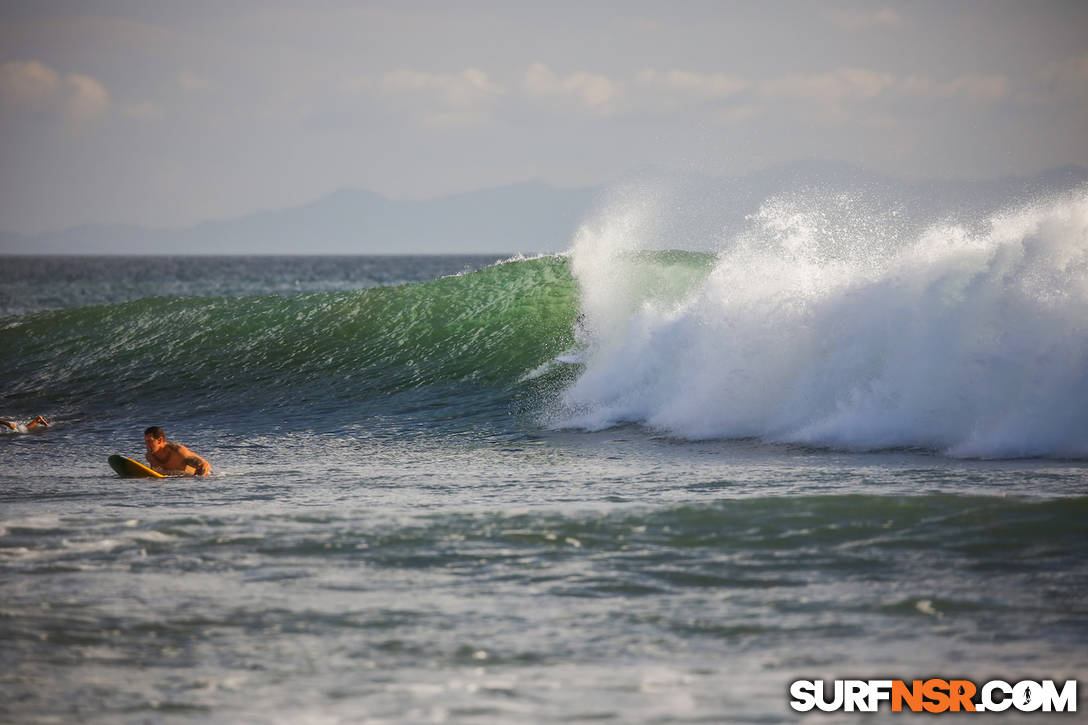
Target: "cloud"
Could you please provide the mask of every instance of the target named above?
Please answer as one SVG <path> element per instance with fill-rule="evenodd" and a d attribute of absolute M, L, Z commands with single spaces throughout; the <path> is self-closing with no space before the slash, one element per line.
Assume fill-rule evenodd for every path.
<path fill-rule="evenodd" d="M 603 117 L 631 115 L 674 113 L 694 104 L 726 99 L 746 88 L 748 84 L 742 79 L 722 73 L 706 74 L 678 70 L 660 71 L 649 69 L 641 72 L 633 79 L 618 80 L 604 75 L 580 71 L 561 76 L 542 63 L 533 63 L 524 74 L 523 88 L 527 96 L 541 102 L 553 102 L 558 106 Z"/>
<path fill-rule="evenodd" d="M 160 118 L 163 116 L 162 108 L 152 103 L 147 102 L 143 103 L 132 103 L 121 106 L 119 110 L 120 114 L 125 117 L 142 120 L 148 120 Z"/>
<path fill-rule="evenodd" d="M 637 79 L 639 83 L 645 86 L 705 99 L 725 99 L 743 90 L 749 85 L 742 79 L 722 73 L 704 74 L 677 70 L 662 72 L 648 70 L 640 73 Z"/>
<path fill-rule="evenodd" d="M 402 69 L 375 76 L 352 78 L 340 84 L 341 94 L 383 94 L 394 112 L 442 125 L 471 125 L 493 120 L 500 103 L 509 108 L 526 99 L 540 109 L 573 116 L 602 119 L 661 119 L 697 114 L 727 124 L 741 123 L 766 113 L 783 103 L 798 106 L 814 119 L 839 123 L 858 111 L 856 105 L 923 100 L 956 103 L 993 104 L 1011 98 L 1014 90 L 1008 77 L 996 74 L 963 75 L 943 80 L 921 75 L 901 76 L 872 69 L 847 67 L 816 73 L 783 75 L 756 82 L 728 72 L 646 69 L 633 76 L 615 77 L 580 70 L 562 76 L 540 61 L 523 71 L 520 94 L 510 93 L 481 70 L 472 67 L 457 73 L 433 73 Z M 1066 86 L 1079 87 L 1082 71 L 1088 78 L 1088 63 L 1070 63 L 1052 72 Z"/>
<path fill-rule="evenodd" d="M 995 103 L 1011 97 L 1011 82 L 1006 76 L 994 74 L 984 75 L 965 75 L 945 80 L 921 76 L 902 77 L 865 69 L 845 68 L 828 73 L 784 76 L 766 81 L 760 85 L 761 94 L 767 98 L 805 101 L 832 107 L 839 107 L 849 102 L 868 101 L 879 98 L 921 98 L 979 103 Z"/>
<path fill-rule="evenodd" d="M 829 18 L 835 25 L 850 31 L 859 31 L 880 28 L 896 27 L 903 24 L 903 18 L 895 11 L 889 8 L 885 8 L 875 11 L 849 10 L 843 10 L 832 13 Z"/>
<path fill-rule="evenodd" d="M 33 110 L 42 110 L 54 102 L 61 88 L 61 77 L 52 69 L 39 61 L 11 61 L 0 65 L 0 99 L 5 105 Z"/>
<path fill-rule="evenodd" d="M 753 104 L 746 104 L 729 108 L 722 111 L 718 116 L 723 120 L 730 123 L 737 123 L 748 120 L 760 115 L 762 111 L 759 107 Z"/>
<path fill-rule="evenodd" d="M 615 110 L 615 104 L 620 95 L 620 85 L 605 76 L 583 72 L 578 72 L 565 76 L 559 76 L 543 63 L 534 63 L 527 71 L 524 77 L 523 88 L 530 97 L 540 100 L 554 99 L 566 103 L 572 102 L 581 109 L 602 116 L 611 115 Z"/>
<path fill-rule="evenodd" d="M 62 77 L 57 71 L 38 61 L 10 61 L 0 65 L 0 106 L 13 111 L 50 112 L 60 113 L 69 121 L 77 124 L 103 117 L 110 109 L 110 95 L 99 81 L 86 74 L 70 73 Z"/>
<path fill-rule="evenodd" d="M 90 76 L 79 74 L 68 74 L 64 79 L 69 92 L 64 101 L 65 112 L 71 120 L 79 122 L 91 120 L 104 116 L 108 112 L 110 103 L 110 96 L 103 86 L 96 80 Z"/>
<path fill-rule="evenodd" d="M 362 95 L 397 116 L 435 125 L 454 126 L 476 125 L 490 121 L 496 99 L 505 94 L 505 89 L 489 77 L 487 73 L 476 68 L 470 68 L 454 73 L 434 73 L 402 68 L 375 76 L 357 76 L 343 79 L 334 85 L 341 100 L 348 103 L 332 113 L 316 114 L 322 127 L 333 128 L 342 126 L 359 113 L 359 108 L 352 108 L 353 98 Z"/>
<path fill-rule="evenodd" d="M 742 78 L 724 73 L 702 73 L 680 70 L 659 71 L 651 69 L 643 71 L 636 76 L 633 83 L 623 84 L 621 88 L 625 96 L 623 108 L 632 115 L 658 118 L 688 113 L 709 113 L 713 118 L 731 123 L 751 117 L 751 109 L 740 113 L 734 105 L 737 95 L 748 88 L 750 84 Z"/>
<path fill-rule="evenodd" d="M 854 100 L 866 100 L 874 98 L 893 86 L 896 78 L 889 74 L 864 69 L 850 68 L 842 68 L 829 73 L 802 75 L 788 75 L 762 82 L 760 89 L 763 95 L 772 98 L 779 98 L 815 101 L 832 105 Z"/>
<path fill-rule="evenodd" d="M 209 87 L 208 81 L 204 78 L 195 74 L 190 71 L 182 71 L 178 76 L 178 84 L 185 90 L 191 92 L 197 92 L 205 90 Z"/>
<path fill-rule="evenodd" d="M 458 109 L 465 109 L 485 102 L 503 92 L 502 88 L 490 80 L 486 73 L 476 68 L 470 68 L 454 74 L 436 74 L 405 69 L 398 70 L 385 74 L 377 85 L 384 90 L 391 92 L 418 92 L 425 93 L 436 99 L 445 106 Z"/>
<path fill-rule="evenodd" d="M 1011 83 L 1007 77 L 1000 75 L 965 75 L 946 81 L 936 81 L 927 77 L 910 76 L 899 82 L 896 87 L 904 94 L 942 99 L 959 99 L 977 103 L 995 103 L 1010 96 Z"/>

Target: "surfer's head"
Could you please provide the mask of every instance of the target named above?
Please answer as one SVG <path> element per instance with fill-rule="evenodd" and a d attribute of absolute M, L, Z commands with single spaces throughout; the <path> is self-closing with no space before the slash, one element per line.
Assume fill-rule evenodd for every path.
<path fill-rule="evenodd" d="M 145 445 L 149 453 L 154 453 L 166 445 L 165 440 L 165 434 L 162 428 L 157 426 L 153 426 L 146 429 L 144 433 Z"/>

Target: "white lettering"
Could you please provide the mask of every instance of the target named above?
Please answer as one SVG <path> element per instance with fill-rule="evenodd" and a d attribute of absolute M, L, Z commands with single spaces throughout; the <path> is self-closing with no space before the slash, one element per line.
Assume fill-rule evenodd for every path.
<path fill-rule="evenodd" d="M 1042 684 L 1044 700 L 1044 711 L 1048 712 L 1052 711 L 1063 712 L 1077 712 L 1077 681 L 1073 680 L 1064 682 L 1062 692 L 1058 692 L 1053 680 L 1045 680 Z"/>
<path fill-rule="evenodd" d="M 1077 680 L 1070 680 L 1059 683 L 1053 680 L 1034 681 L 1025 679 L 1014 684 L 1001 680 L 994 680 L 984 683 L 973 703 L 965 700 L 965 693 L 976 688 L 972 682 L 955 680 L 950 690 L 950 709 L 956 711 L 973 706 L 976 712 L 1004 712 L 1014 707 L 1021 712 L 1077 712 Z M 879 712 L 882 702 L 892 702 L 895 688 L 907 683 L 902 680 L 797 680 L 790 684 L 791 708 L 799 712 L 807 712 L 816 708 L 824 712 L 844 711 L 849 712 Z M 948 706 L 932 710 L 932 697 L 920 707 L 908 690 L 894 699 L 897 704 L 905 703 L 915 710 L 944 711 Z M 928 680 L 926 687 L 940 685 L 943 680 Z"/>
<path fill-rule="evenodd" d="M 800 712 L 806 712 L 811 710 L 816 704 L 816 698 L 815 694 L 816 688 L 815 683 L 811 681 L 799 680 L 792 683 L 790 689 L 790 693 L 793 699 L 790 704 L 793 709 Z"/>
<path fill-rule="evenodd" d="M 1021 681 L 1014 686 L 1013 691 L 1013 703 L 1020 712 L 1034 712 L 1042 707 L 1042 687 L 1038 683 L 1030 681 Z"/>
<path fill-rule="evenodd" d="M 881 701 L 889 701 L 891 696 L 892 680 L 871 680 L 869 683 L 870 687 L 868 699 L 868 712 L 878 712 Z"/>
<path fill-rule="evenodd" d="M 983 710 L 1001 712 L 1007 710 L 1012 704 L 1012 699 L 1008 696 L 1012 696 L 1013 688 L 1009 683 L 999 680 L 995 680 L 987 683 L 982 689 L 981 693 L 982 703 L 984 706 Z M 995 700 L 992 694 L 996 691 L 1002 692 L 1003 698 Z"/>
<path fill-rule="evenodd" d="M 849 680 L 844 682 L 845 688 L 844 698 L 845 702 L 845 709 L 847 712 L 860 711 L 864 712 L 868 711 L 867 704 L 867 696 L 868 686 L 866 681 L 856 680 Z"/>
<path fill-rule="evenodd" d="M 833 684 L 834 698 L 830 701 L 826 700 L 825 685 L 823 681 L 818 682 L 817 706 L 821 711 L 828 712 L 833 712 L 841 708 L 845 698 L 844 693 L 843 680 L 835 680 Z"/>

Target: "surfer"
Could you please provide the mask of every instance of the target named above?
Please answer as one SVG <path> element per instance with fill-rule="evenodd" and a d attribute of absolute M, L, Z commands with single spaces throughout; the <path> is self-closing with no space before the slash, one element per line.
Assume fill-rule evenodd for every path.
<path fill-rule="evenodd" d="M 165 475 L 172 474 L 187 474 L 190 467 L 194 469 L 196 476 L 207 476 L 210 472 L 210 466 L 205 459 L 197 455 L 183 445 L 166 441 L 164 430 L 156 425 L 145 429 L 144 435 L 147 452 L 147 457 L 152 469 Z"/>
<path fill-rule="evenodd" d="M 51 425 L 40 415 L 26 424 L 25 429 L 30 430 L 40 426 L 48 428 Z M 0 425 L 4 425 L 13 430 L 17 430 L 19 426 L 15 423 L 6 420 L 0 419 Z"/>

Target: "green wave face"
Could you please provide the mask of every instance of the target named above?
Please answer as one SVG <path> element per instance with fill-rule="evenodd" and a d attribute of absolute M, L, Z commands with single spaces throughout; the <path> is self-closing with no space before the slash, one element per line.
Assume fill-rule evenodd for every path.
<path fill-rule="evenodd" d="M 427 282 L 349 291 L 284 296 L 148 298 L 118 304 L 73 308 L 8 319 L 0 332 L 0 362 L 10 381 L 0 391 L 0 410 L 66 410 L 77 416 L 122 411 L 127 418 L 145 408 L 155 417 L 163 409 L 197 415 L 260 412 L 280 417 L 383 414 L 398 407 L 390 403 L 390 395 L 408 401 L 399 409 L 430 410 L 433 418 L 532 412 L 538 410 L 581 370 L 580 366 L 552 364 L 554 358 L 575 345 L 574 330 L 580 311 L 580 292 L 565 256 L 503 262 L 477 271 Z M 615 272 L 630 280 L 634 305 L 645 299 L 678 299 L 705 279 L 712 266 L 712 255 L 668 251 L 634 253 L 615 259 Z"/>
<path fill-rule="evenodd" d="M 573 323 L 577 313 L 577 292 L 565 258 L 554 257 L 504 263 L 475 272 L 424 283 L 355 291 L 282 297 L 214 298 L 151 298 L 120 304 L 43 313 L 17 319 L 0 331 L 0 363 L 11 374 L 0 401 L 12 403 L 32 398 L 39 403 L 95 409 L 156 403 L 209 407 L 251 400 L 253 405 L 302 405 L 371 398 L 422 386 L 465 383 L 492 388 L 506 386 L 571 344 Z"/>

